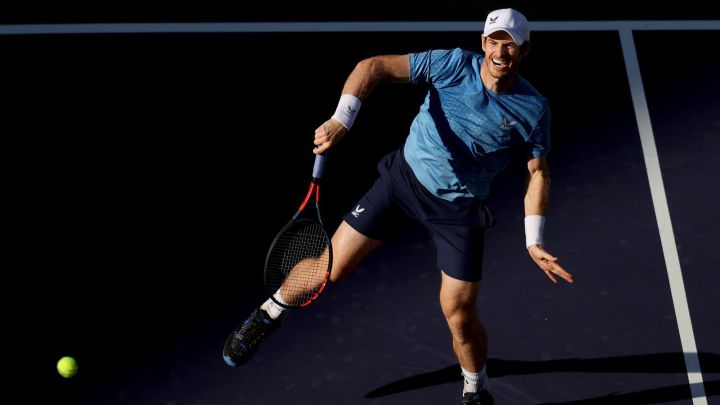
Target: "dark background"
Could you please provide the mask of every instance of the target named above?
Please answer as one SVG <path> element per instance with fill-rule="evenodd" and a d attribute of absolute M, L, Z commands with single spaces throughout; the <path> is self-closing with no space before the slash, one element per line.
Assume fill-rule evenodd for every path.
<path fill-rule="evenodd" d="M 17 368 L 17 384 L 28 400 L 57 403 L 143 403 L 133 387 L 152 380 L 153 370 L 184 368 L 174 363 L 199 351 L 219 351 L 226 333 L 263 299 L 261 272 L 266 247 L 302 197 L 310 177 L 312 131 L 333 113 L 344 80 L 357 61 L 370 55 L 456 47 L 480 51 L 479 33 L 260 34 L 1 36 L 7 194 L 10 239 L 5 288 L 10 357 Z M 653 260 L 620 255 L 637 270 L 637 286 L 646 281 L 648 265 L 655 291 L 631 293 L 610 306 L 627 313 L 640 301 L 659 296 L 668 347 L 679 349 L 651 205 L 617 35 L 613 33 L 535 33 L 532 54 L 521 72 L 549 99 L 553 108 L 553 170 L 557 186 L 552 203 L 558 228 L 577 233 L 554 237 L 568 241 L 562 249 L 570 263 L 601 262 L 636 242 L 650 244 Z M 719 351 L 712 307 L 717 309 L 717 276 L 708 278 L 706 266 L 719 263 L 710 243 L 712 224 L 717 224 L 715 172 L 720 85 L 713 72 L 720 61 L 710 45 L 718 42 L 717 34 L 637 32 L 640 61 L 666 179 L 681 256 L 700 350 Z M 601 7 L 588 7 L 576 2 L 526 3 L 420 1 L 408 5 L 368 2 L 352 8 L 284 2 L 229 6 L 206 3 L 186 7 L 102 6 L 2 7 L 0 23 L 211 21 L 483 20 L 489 10 L 510 5 L 521 9 L 532 20 L 669 19 L 720 19 L 707 2 L 660 3 L 603 2 Z M 331 228 L 373 181 L 376 161 L 401 143 L 424 94 L 422 88 L 396 84 L 379 86 L 365 104 L 352 132 L 331 153 L 323 204 Z M 506 223 L 488 248 L 503 249 L 515 242 L 503 235 L 522 232 L 515 214 L 522 211 L 522 168 L 516 165 L 498 178 L 491 203 Z M 593 325 L 616 322 L 603 313 L 570 310 L 564 314 L 594 336 Z M 57 358 L 70 354 L 80 361 L 81 373 L 72 380 L 61 380 L 54 369 Z M 642 336 L 656 335 L 650 330 L 630 333 L 629 353 L 644 353 Z M 673 143 L 690 119 L 696 141 Z M 611 272 L 610 280 L 594 285 L 605 292 L 629 275 Z M 613 241 L 608 245 L 585 245 L 595 230 Z M 486 268 L 505 268 L 502 258 L 522 251 L 502 251 Z M 542 351 L 529 346 L 514 353 L 522 360 Z M 516 276 L 506 275 L 494 285 L 523 284 Z M 597 308 L 576 292 L 577 308 Z M 609 218 L 627 229 L 623 231 L 600 225 Z M 576 222 L 592 222 L 587 232 L 578 232 Z M 673 69 L 675 57 L 686 61 L 680 70 Z M 626 234 L 648 236 L 644 243 Z M 625 325 L 630 331 L 636 321 L 629 318 Z M 603 353 L 601 340 L 597 345 L 596 357 Z M 676 150 L 686 151 L 679 163 Z M 545 297 L 545 289 L 530 293 Z M 524 341 L 522 334 L 508 342 Z"/>
<path fill-rule="evenodd" d="M 539 2 L 523 0 L 500 1 L 472 0 L 436 0 L 396 1 L 367 0 L 360 3 L 336 2 L 303 2 L 284 0 L 272 0 L 260 2 L 207 1 L 179 4 L 172 2 L 146 2 L 132 1 L 96 3 L 72 1 L 50 4 L 25 3 L 5 4 L 0 11 L 0 23 L 121 22 L 274 21 L 385 21 L 448 20 L 452 21 L 483 20 L 489 11 L 500 8 L 511 7 L 523 10 L 530 20 L 556 21 L 561 20 L 686 20 L 691 19 L 710 20 L 719 18 L 717 3 L 703 0 L 671 1 L 623 0 L 610 0 L 594 3 L 565 0 Z"/>

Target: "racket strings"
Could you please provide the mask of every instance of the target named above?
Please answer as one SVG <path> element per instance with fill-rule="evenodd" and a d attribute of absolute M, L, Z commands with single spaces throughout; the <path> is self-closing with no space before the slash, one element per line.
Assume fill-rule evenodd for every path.
<path fill-rule="evenodd" d="M 330 258 L 327 249 L 329 243 L 327 235 L 319 224 L 312 222 L 292 227 L 279 236 L 268 257 L 267 266 L 267 275 L 268 287 L 272 290 L 280 289 L 283 300 L 290 306 L 300 306 L 312 300 L 321 290 L 324 286 L 329 269 Z"/>

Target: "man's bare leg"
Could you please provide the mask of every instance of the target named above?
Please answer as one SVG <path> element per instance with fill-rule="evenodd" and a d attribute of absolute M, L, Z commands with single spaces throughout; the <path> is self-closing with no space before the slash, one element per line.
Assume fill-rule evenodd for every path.
<path fill-rule="evenodd" d="M 453 348 L 465 375 L 465 384 L 464 392 L 475 392 L 487 388 L 487 377 L 485 369 L 487 354 L 487 337 L 485 329 L 478 316 L 476 302 L 480 283 L 464 281 L 452 278 L 443 272 L 440 294 L 441 306 L 452 335 L 453 343 Z"/>

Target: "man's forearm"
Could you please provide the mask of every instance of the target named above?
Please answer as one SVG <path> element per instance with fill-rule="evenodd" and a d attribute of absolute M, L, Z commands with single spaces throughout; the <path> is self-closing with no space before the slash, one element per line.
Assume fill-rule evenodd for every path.
<path fill-rule="evenodd" d="M 529 175 L 524 202 L 525 216 L 532 215 L 545 215 L 549 203 L 550 185 L 550 178 L 549 173 L 545 170 L 538 170 Z"/>

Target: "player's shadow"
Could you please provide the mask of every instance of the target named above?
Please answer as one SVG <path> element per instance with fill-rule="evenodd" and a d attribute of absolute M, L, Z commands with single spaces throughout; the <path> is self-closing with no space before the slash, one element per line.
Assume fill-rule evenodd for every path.
<path fill-rule="evenodd" d="M 509 375 L 525 375 L 554 372 L 613 373 L 686 373 L 686 368 L 683 353 L 659 353 L 653 354 L 622 356 L 588 359 L 567 359 L 544 361 L 525 361 L 494 359 L 488 359 L 488 372 L 490 377 L 499 377 Z M 691 386 L 686 384 L 620 394 L 615 392 L 599 397 L 554 403 L 547 403 L 542 405 L 597 404 L 625 404 L 658 403 L 691 398 Z M 368 399 L 381 397 L 421 388 L 453 382 L 462 380 L 460 368 L 457 364 L 439 370 L 404 378 L 378 388 L 365 395 Z M 720 355 L 712 353 L 698 353 L 703 373 L 720 373 Z M 704 382 L 705 394 L 708 397 L 720 395 L 720 379 Z"/>

